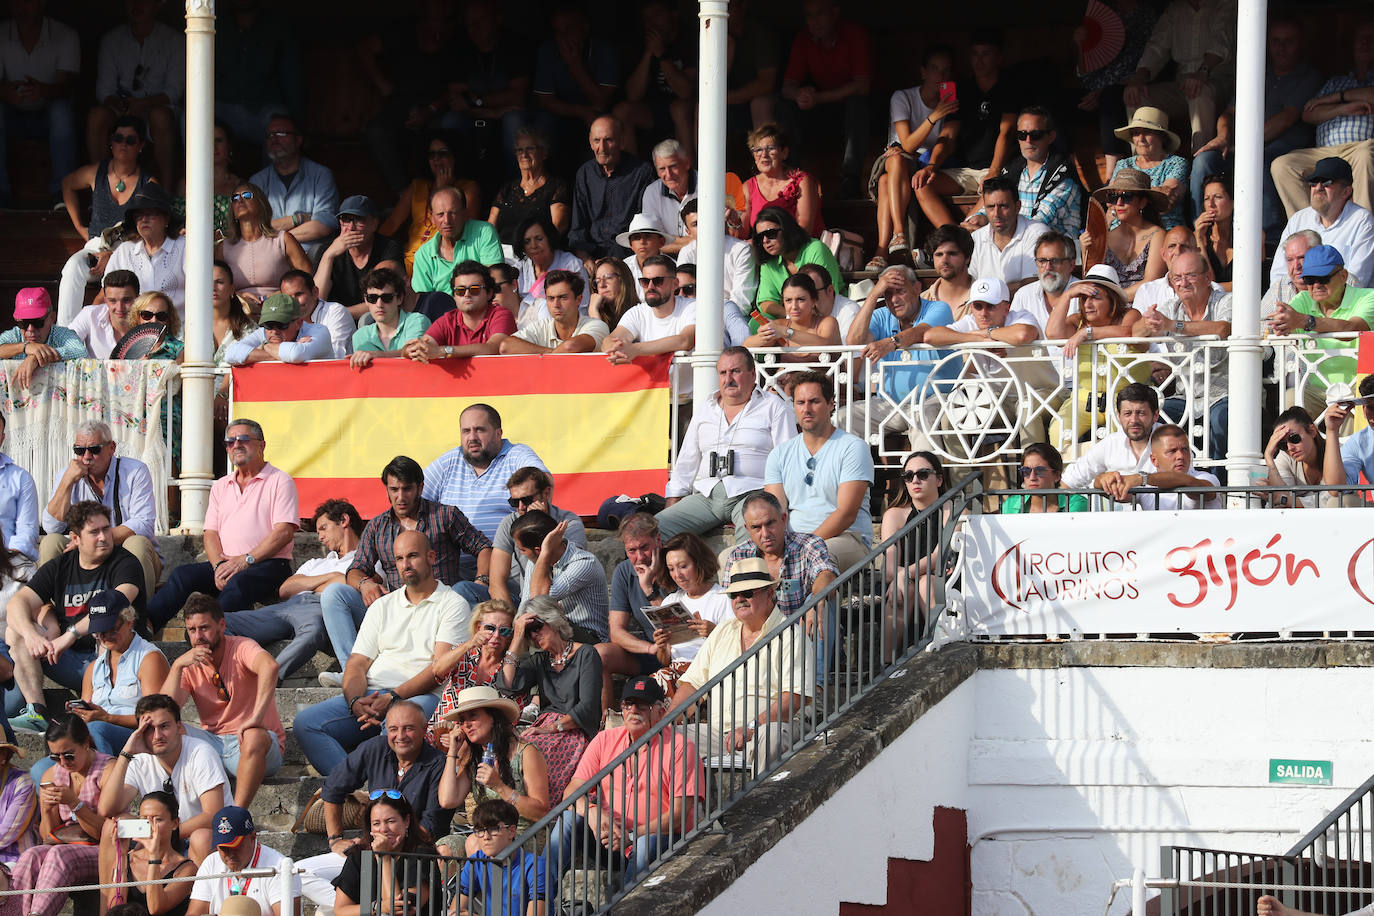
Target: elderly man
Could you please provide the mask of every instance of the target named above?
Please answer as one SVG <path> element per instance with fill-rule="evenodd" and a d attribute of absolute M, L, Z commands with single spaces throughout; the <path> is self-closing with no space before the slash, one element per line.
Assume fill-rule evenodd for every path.
<path fill-rule="evenodd" d="M 71 322 L 70 328 L 85 344 L 91 356 L 97 359 L 108 359 L 118 341 L 138 323 L 132 309 L 133 304 L 140 294 L 140 285 L 137 275 L 127 269 L 106 272 L 102 281 L 103 303 L 82 309 Z"/>
<path fill-rule="evenodd" d="M 1138 337 L 1162 337 L 1185 338 L 1203 336 L 1230 337 L 1232 307 L 1231 294 L 1214 286 L 1208 262 L 1200 252 L 1184 251 L 1174 258 L 1169 271 L 1169 280 L 1176 294 L 1159 306 L 1151 305 L 1135 323 L 1132 333 Z M 1192 379 L 1176 379 L 1179 385 L 1192 391 L 1191 416 L 1185 416 L 1189 406 L 1185 397 L 1171 397 L 1165 400 L 1162 412 L 1168 417 L 1185 423 L 1206 415 L 1210 431 L 1209 457 L 1220 460 L 1227 456 L 1228 428 L 1228 406 L 1227 355 L 1224 349 L 1214 348 L 1208 358 L 1191 360 Z"/>
<path fill-rule="evenodd" d="M 83 358 L 88 355 L 85 344 L 72 330 L 56 325 L 56 314 L 48 293 L 44 288 L 35 287 L 21 289 L 16 296 L 13 314 L 16 326 L 0 334 L 0 359 L 23 359 L 12 380 L 17 387 L 26 389 L 39 368 L 63 361 Z"/>
<path fill-rule="evenodd" d="M 282 583 L 290 574 L 293 539 L 300 518 L 295 481 L 265 460 L 266 439 L 259 423 L 241 417 L 228 424 L 224 445 L 232 471 L 212 485 L 204 526 L 205 562 L 183 565 L 173 570 L 164 586 L 148 603 L 147 616 L 154 629 L 160 628 L 179 612 L 193 591 L 217 596 L 226 612 L 238 611 L 275 600 Z"/>
<path fill-rule="evenodd" d="M 1133 303 L 1134 307 L 1142 314 L 1153 306 L 1161 305 L 1174 297 L 1175 293 L 1171 283 L 1171 276 L 1168 272 L 1177 257 L 1184 252 L 1200 253 L 1193 228 L 1186 226 L 1176 226 L 1164 232 L 1162 257 L 1166 268 L 1165 276 L 1156 279 L 1142 282 L 1137 288 Z M 1224 289 L 1213 281 L 1213 287 L 1224 292 Z"/>
<path fill-rule="evenodd" d="M 468 602 L 432 575 L 435 555 L 426 536 L 418 530 L 405 530 L 396 538 L 392 555 L 403 586 L 375 601 L 364 619 L 345 666 L 341 694 L 304 709 L 295 718 L 294 731 L 309 762 L 318 772 L 328 773 L 344 761 L 348 752 L 380 733 L 380 726 L 393 702 L 409 699 L 421 708 L 427 720 L 437 704 L 436 683 L 431 667 L 434 660 L 463 642 L 472 610 Z"/>
<path fill-rule="evenodd" d="M 81 52 L 78 35 L 72 28 L 44 15 L 46 0 L 10 3 L 12 15 L 0 39 L 0 204 L 9 209 L 12 204 L 6 138 L 17 136 L 39 139 L 50 152 L 49 198 L 54 202 L 61 200 L 61 185 L 64 177 L 75 170 L 77 138 L 71 98 L 73 86 L 80 70 Z"/>
<path fill-rule="evenodd" d="M 324 246 L 324 240 L 338 231 L 337 209 L 339 198 L 332 172 L 326 167 L 302 155 L 303 139 L 292 116 L 274 113 L 267 126 L 266 150 L 270 165 L 253 175 L 250 181 L 266 193 L 274 215 L 272 228 L 288 232 L 299 242 L 312 261 L 318 259 Z"/>
<path fill-rule="evenodd" d="M 230 635 L 247 637 L 264 646 L 280 640 L 290 640 L 286 646 L 275 653 L 279 670 L 277 678 L 279 684 L 312 659 L 317 651 L 328 651 L 330 646 L 322 612 L 322 594 L 332 584 L 344 582 L 357 550 L 364 523 L 356 508 L 345 500 L 331 499 L 316 508 L 313 518 L 316 535 L 326 554 L 306 561 L 277 589 L 281 602 L 255 609 L 238 611 L 229 617 L 226 630 Z"/>
<path fill-rule="evenodd" d="M 279 292 L 271 295 L 263 302 L 258 328 L 249 332 L 242 338 L 230 344 L 225 353 L 225 361 L 232 366 L 243 366 L 272 361 L 300 365 L 313 361 L 335 358 L 334 347 L 330 330 L 323 325 L 307 322 L 301 312 L 300 303 L 289 294 Z"/>
<path fill-rule="evenodd" d="M 1308 229 L 1299 231 L 1283 239 L 1280 251 L 1286 274 L 1276 279 L 1272 279 L 1260 303 L 1260 315 L 1262 320 L 1266 320 L 1280 302 L 1290 302 L 1301 292 L 1307 290 L 1303 277 L 1304 259 L 1307 251 L 1323 243 L 1320 234 L 1314 230 Z M 1353 278 L 1347 276 L 1347 285 L 1352 285 Z"/>
<path fill-rule="evenodd" d="M 722 564 L 722 581 L 728 581 L 730 572 L 739 561 L 754 558 L 764 559 L 771 577 L 778 582 L 775 598 L 779 610 L 787 617 L 799 610 L 809 598 L 818 595 L 838 577 L 838 568 L 824 541 L 815 535 L 791 530 L 787 510 L 774 495 L 764 490 L 756 490 L 743 499 L 745 528 L 749 538 L 730 550 Z M 813 609 L 805 621 L 809 634 L 816 635 L 817 614 Z"/>
<path fill-rule="evenodd" d="M 366 788 L 374 792 L 392 790 L 400 792 L 413 808 L 421 825 L 434 837 L 447 835 L 452 812 L 439 806 L 437 795 L 446 760 L 445 754 L 425 741 L 427 718 L 421 708 L 409 700 L 393 702 L 387 711 L 384 733 L 361 743 L 328 773 L 321 793 L 326 831 L 330 852 L 302 860 L 302 892 L 319 907 L 332 907 L 336 891 L 331 882 L 343 866 L 346 853 L 362 843 L 361 838 L 344 839 L 344 801 L 356 790 Z"/>
<path fill-rule="evenodd" d="M 575 179 L 572 221 L 567 245 L 587 266 L 588 276 L 594 273 L 592 261 L 604 256 L 624 257 L 630 252 L 616 242 L 617 235 L 625 230 L 641 204 L 645 190 L 654 180 L 652 167 L 648 163 L 631 154 L 622 151 L 620 143 L 624 128 L 617 118 L 602 116 L 592 122 L 587 136 L 594 156 L 577 170 Z"/>
<path fill-rule="evenodd" d="M 624 762 L 562 814 L 544 855 L 555 867 L 572 862 L 591 841 L 603 847 L 593 855 L 623 859 L 627 885 L 673 839 L 694 828 L 695 801 L 705 796 L 705 775 L 696 746 L 682 730 L 665 728 L 648 743 L 641 764 L 638 756 Z M 666 697 L 660 684 L 651 676 L 635 676 L 625 683 L 620 704 L 625 725 L 600 731 L 587 746 L 563 795 L 569 798 L 657 724 L 666 715 Z"/>
<path fill-rule="evenodd" d="M 1214 136 L 1216 127 L 1216 89 L 1211 79 L 1218 66 L 1230 56 L 1235 45 L 1236 4 L 1233 0 L 1172 0 L 1156 22 L 1134 73 L 1126 83 L 1124 98 L 1129 114 L 1144 105 L 1177 110 L 1186 109 L 1191 126 L 1191 149 L 1198 150 Z M 1176 67 L 1174 82 L 1150 83 L 1172 60 Z"/>
<path fill-rule="evenodd" d="M 328 582 L 321 596 L 321 608 L 335 656 L 341 662 L 347 662 L 366 611 L 385 594 L 397 591 L 404 583 L 392 552 L 395 540 L 404 530 L 417 530 L 425 535 L 435 556 L 432 564 L 436 579 L 451 587 L 472 606 L 486 600 L 491 543 L 459 509 L 420 497 L 426 475 L 414 460 L 404 455 L 393 458 L 383 469 L 380 475 L 391 509 L 372 518 L 364 528 L 355 555 L 342 582 Z M 319 674 L 323 686 L 342 686 L 342 676 L 327 672 Z M 466 560 L 476 571 L 476 580 L 463 568 Z"/>
<path fill-rule="evenodd" d="M 756 770 L 792 744 L 794 718 L 814 695 L 815 672 L 810 669 L 811 645 L 800 627 L 783 628 L 785 616 L 777 604 L 778 581 L 763 558 L 745 558 L 732 563 L 726 588 L 735 617 L 715 627 L 680 680 L 669 713 L 687 704 L 688 698 L 742 654 L 742 647 L 763 642 L 756 676 L 743 676 L 724 681 L 710 699 L 709 722 L 689 730 L 689 734 L 702 740 L 698 750 L 710 757 L 742 750 Z"/>
<path fill-rule="evenodd" d="M 38 557 L 40 526 L 36 487 L 31 474 L 12 460 L 7 454 L 0 452 L 0 532 L 8 549 L 15 550 L 31 561 Z M 4 414 L 0 412 L 0 445 L 3 445 L 6 426 Z"/>
<path fill-rule="evenodd" d="M 218 753 L 227 772 L 235 776 L 234 802 L 244 807 L 250 806 L 264 777 L 274 775 L 282 766 L 285 732 L 274 700 L 279 668 L 275 658 L 250 638 L 226 635 L 224 610 L 209 595 L 193 594 L 183 610 L 190 650 L 175 659 L 160 691 L 181 704 L 193 700 L 202 728 L 189 728 L 187 733 L 206 742 Z"/>
<path fill-rule="evenodd" d="M 516 331 L 516 321 L 510 311 L 493 303 L 497 286 L 488 267 L 478 261 L 467 259 L 452 268 L 451 288 L 457 308 L 442 315 L 419 337 L 407 343 L 403 349 L 407 358 L 424 363 L 435 359 L 498 354 L 503 341 Z"/>
<path fill-rule="evenodd" d="M 995 278 L 1002 279 L 1013 292 L 1036 278 L 1033 252 L 1036 239 L 1051 228 L 1046 224 L 1029 220 L 1021 212 L 1021 202 L 1015 179 L 1000 176 L 985 180 L 983 187 L 987 224 L 973 232 L 974 252 L 969 271 L 978 279 Z"/>
<path fill-rule="evenodd" d="M 354 369 L 365 369 L 377 358 L 405 358 L 405 344 L 421 337 L 431 324 L 430 319 L 419 311 L 405 311 L 406 287 L 403 272 L 384 267 L 370 272 L 363 280 L 364 304 L 372 323 L 362 323 L 353 334 L 350 364 Z"/>
<path fill-rule="evenodd" d="M 1334 247 L 1340 252 L 1345 264 L 1360 286 L 1369 286 L 1374 280 L 1374 218 L 1370 211 L 1353 200 L 1353 180 L 1351 166 L 1344 158 L 1328 157 L 1318 161 L 1304 178 L 1308 185 L 1310 206 L 1294 213 L 1279 236 L 1285 239 L 1302 230 L 1309 229 L 1319 233 L 1325 245 Z M 1285 263 L 1276 257 L 1271 270 L 1271 281 L 1281 279 L 1285 272 Z"/>
<path fill-rule="evenodd" d="M 1159 396 L 1153 387 L 1140 383 L 1130 383 L 1117 392 L 1115 400 L 1118 430 L 1098 440 L 1080 457 L 1065 469 L 1062 480 L 1063 486 L 1069 489 L 1107 488 L 1118 483 L 1122 475 L 1150 469 L 1149 444 L 1152 431 L 1159 423 Z"/>
<path fill-rule="evenodd" d="M 363 195 L 353 195 L 343 201 L 338 210 L 340 233 L 324 251 L 314 276 L 314 283 L 318 288 L 317 295 L 342 304 L 355 322 L 367 312 L 367 305 L 364 301 L 363 281 L 372 271 L 383 267 L 400 272 L 404 271 L 405 251 L 395 240 L 376 234 L 380 223 L 379 215 L 371 199 Z"/>
<path fill-rule="evenodd" d="M 521 606 L 532 596 L 548 596 L 558 603 L 573 629 L 574 640 L 594 645 L 609 641 L 607 591 L 604 568 L 598 558 L 587 550 L 569 542 L 566 537 L 568 522 L 558 522 L 541 510 L 531 509 L 512 524 L 511 535 L 522 558 Z"/>
<path fill-rule="evenodd" d="M 515 522 L 530 510 L 542 511 L 558 522 L 567 524 L 564 535 L 568 542 L 583 549 L 588 546 L 584 523 L 578 515 L 553 504 L 554 480 L 548 472 L 538 467 L 526 466 L 515 471 L 506 483 L 509 503 L 513 511 L 501 521 L 493 539 L 490 569 L 490 598 L 506 601 L 516 607 L 519 602 L 511 597 L 522 593 L 523 569 L 519 563 L 512 564 L 512 557 L 518 553 L 511 531 Z"/>
<path fill-rule="evenodd" d="M 1043 331 L 1055 303 L 1073 279 L 1072 272 L 1075 260 L 1076 249 L 1072 238 L 1051 230 L 1038 238 L 1034 250 L 1034 260 L 1039 282 L 1027 283 L 1015 292 L 1011 301 L 1011 310 L 1029 313 Z"/>
<path fill-rule="evenodd" d="M 108 508 L 95 501 L 74 503 L 65 514 L 65 522 L 74 535 L 75 546 L 40 567 L 6 604 L 5 655 L 14 662 L 15 687 L 8 688 L 5 697 L 11 728 L 43 732 L 48 724 L 42 684 L 45 676 L 72 690 L 80 692 L 84 670 L 96 655 L 95 640 L 89 635 L 86 617 L 91 596 L 109 589 L 118 589 L 142 612 L 145 602 L 143 570 L 131 553 L 115 544 Z"/>
<path fill-rule="evenodd" d="M 666 540 L 683 531 L 702 535 L 732 520 L 737 534 L 744 528 L 742 501 L 746 494 L 763 486 L 765 464 L 774 448 L 797 436 L 794 416 L 780 397 L 757 387 L 757 374 L 753 356 L 745 347 L 727 348 L 717 360 L 719 389 L 703 410 L 695 412 L 682 443 L 665 492 L 669 506 L 657 515 L 661 536 Z"/>
<path fill-rule="evenodd" d="M 450 187 L 435 190 L 430 197 L 431 218 L 437 230 L 434 236 L 418 248 L 414 260 L 411 282 L 414 292 L 448 291 L 458 275 L 457 267 L 473 262 L 486 267 L 503 261 L 500 240 L 494 227 L 484 220 L 471 220 L 467 218 L 465 195 L 459 188 Z"/>
<path fill-rule="evenodd" d="M 724 299 L 742 312 L 750 308 L 758 289 L 757 267 L 752 244 L 729 233 L 727 224 L 727 231 L 724 237 Z M 697 264 L 699 214 L 697 200 L 694 196 L 681 207 L 680 216 L 687 240 L 678 253 L 676 258 L 678 265 Z M 805 265 L 821 269 L 826 279 L 826 284 L 834 291 L 828 273 L 817 265 Z"/>
<path fill-rule="evenodd" d="M 293 269 L 285 273 L 280 280 L 279 291 L 295 300 L 305 323 L 322 326 L 328 330 L 333 358 L 346 359 L 352 351 L 352 338 L 358 326 L 347 308 L 337 303 L 323 300 L 313 278 L 307 271 Z"/>
<path fill-rule="evenodd" d="M 652 160 L 658 179 L 644 189 L 639 212 L 667 231 L 670 238 L 662 248 L 662 252 L 675 257 L 696 236 L 689 232 L 685 223 L 685 206 L 696 199 L 697 173 L 691 166 L 691 160 L 684 146 L 676 139 L 668 139 L 657 144 L 652 151 Z M 678 258 L 684 262 L 695 263 L 687 258 Z"/>
<path fill-rule="evenodd" d="M 1293 216 L 1304 205 L 1303 182 L 1311 180 L 1303 177 L 1318 161 L 1327 157 L 1340 158 L 1353 170 L 1354 197 L 1366 210 L 1374 206 L 1374 20 L 1366 19 L 1355 27 L 1353 37 L 1352 71 L 1328 80 L 1302 110 L 1302 119 L 1316 128 L 1316 147 L 1294 151 L 1274 160 L 1271 171 L 1277 190 L 1289 215 Z"/>
<path fill-rule="evenodd" d="M 254 901 L 261 916 L 301 916 L 301 880 L 293 873 L 289 882 L 289 897 L 282 894 L 282 882 L 278 879 L 243 880 L 219 877 L 224 874 L 242 871 L 252 867 L 277 869 L 285 858 L 281 853 L 261 843 L 251 815 L 246 806 L 230 805 L 219 809 L 213 817 L 210 829 L 214 851 L 201 862 L 186 911 L 187 916 L 207 916 L 227 911 L 226 902 L 233 896 L 242 895 Z"/>
<path fill-rule="evenodd" d="M 101 421 L 88 419 L 78 426 L 72 450 L 74 456 L 55 485 L 43 515 L 43 528 L 46 533 L 40 546 L 39 563 L 45 563 L 72 547 L 75 542 L 63 520 L 73 503 L 91 500 L 107 506 L 113 523 L 112 537 L 115 544 L 121 546 L 137 559 L 144 572 L 143 595 L 152 595 L 161 574 L 162 562 L 157 546 L 155 498 L 151 473 L 144 463 L 133 457 L 118 457 L 110 426 Z"/>

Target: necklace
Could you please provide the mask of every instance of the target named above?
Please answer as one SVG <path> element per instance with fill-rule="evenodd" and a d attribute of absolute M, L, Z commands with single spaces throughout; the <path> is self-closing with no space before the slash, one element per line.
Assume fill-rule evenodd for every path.
<path fill-rule="evenodd" d="M 573 642 L 568 642 L 558 657 L 550 661 L 556 671 L 561 671 L 570 659 L 576 644 Z"/>

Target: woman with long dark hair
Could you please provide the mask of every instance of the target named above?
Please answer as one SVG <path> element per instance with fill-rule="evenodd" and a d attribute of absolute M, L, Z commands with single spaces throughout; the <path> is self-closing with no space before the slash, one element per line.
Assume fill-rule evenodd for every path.
<path fill-rule="evenodd" d="M 757 214 L 752 237 L 760 278 L 756 298 L 757 311 L 767 318 L 785 317 L 781 299 L 782 283 L 805 264 L 819 264 L 827 270 L 838 295 L 847 290 L 834 255 L 823 242 L 810 236 L 786 210 L 778 207 L 767 207 Z"/>
<path fill-rule="evenodd" d="M 841 342 L 836 318 L 822 314 L 817 290 L 813 279 L 802 271 L 790 276 L 783 282 L 781 290 L 785 317 L 773 319 L 761 325 L 758 332 L 743 340 L 743 346 L 750 348 L 838 346 Z M 806 354 L 788 354 L 781 358 L 787 361 L 803 361 L 811 357 Z"/>
<path fill-rule="evenodd" d="M 885 614 L 885 660 L 897 657 L 899 648 L 908 644 L 907 635 L 913 611 L 918 613 L 917 638 L 924 630 L 925 615 L 943 598 L 944 580 L 939 558 L 941 521 L 929 520 L 911 531 L 906 539 L 887 548 L 884 561 L 885 578 L 892 596 Z M 880 539 L 884 541 L 896 534 L 916 515 L 928 510 L 942 495 L 948 482 L 940 457 L 929 451 L 915 451 L 904 460 L 897 486 L 882 517 Z"/>
<path fill-rule="evenodd" d="M 1276 418 L 1273 432 L 1265 449 L 1265 457 L 1268 473 L 1265 484 L 1272 487 L 1299 487 L 1323 484 L 1323 469 L 1326 447 L 1323 433 L 1303 406 L 1292 406 Z M 1324 494 L 1320 500 L 1317 493 L 1290 492 L 1275 493 L 1270 501 L 1273 506 L 1281 508 L 1313 508 L 1319 505 L 1340 504 L 1337 494 Z M 1358 498 L 1353 504 L 1358 505 Z"/>
<path fill-rule="evenodd" d="M 1023 490 L 1053 491 L 1060 489 L 1064 463 L 1061 453 L 1049 443 L 1039 442 L 1025 446 L 1019 471 Z M 1048 493 L 1044 495 L 1013 495 L 1005 498 L 1000 511 L 1004 514 L 1071 512 L 1089 511 L 1088 498 L 1081 494 L 1068 495 Z"/>
<path fill-rule="evenodd" d="M 194 861 L 183 854 L 185 844 L 180 835 L 179 803 L 173 793 L 158 790 L 146 793 L 139 803 L 138 817 L 148 821 L 151 830 L 148 837 L 130 841 L 127 849 L 121 848 L 126 841 L 116 839 L 115 848 L 101 851 L 101 884 L 125 881 L 158 881 L 180 876 L 186 880 L 168 884 L 149 884 L 124 888 L 110 888 L 102 891 L 104 907 L 126 902 L 142 906 L 152 916 L 184 916 L 188 907 L 196 867 Z"/>
<path fill-rule="evenodd" d="M 426 868 L 406 867 L 392 859 L 395 854 L 435 854 L 435 848 L 408 800 L 397 789 L 374 790 L 364 811 L 362 844 L 348 851 L 339 875 L 331 882 L 336 889 L 334 908 L 335 916 L 361 916 L 362 852 L 369 849 L 374 855 L 374 874 L 373 893 L 380 913 L 401 916 L 442 916 L 444 900 L 441 875 L 437 866 L 429 870 L 430 881 L 423 880 Z"/>
<path fill-rule="evenodd" d="M 635 280 L 627 265 L 619 258 L 605 257 L 596 261 L 593 268 L 592 293 L 588 308 L 589 315 L 602 321 L 611 329 L 617 327 L 622 316 L 638 302 Z"/>

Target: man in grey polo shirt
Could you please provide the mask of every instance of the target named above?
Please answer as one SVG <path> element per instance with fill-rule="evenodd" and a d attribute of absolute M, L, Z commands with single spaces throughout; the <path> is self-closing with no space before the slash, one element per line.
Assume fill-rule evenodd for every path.
<path fill-rule="evenodd" d="M 507 481 L 508 501 L 513 511 L 501 521 L 494 536 L 490 569 L 490 596 L 517 605 L 522 589 L 523 570 L 520 563 L 510 562 L 518 553 L 511 531 L 515 522 L 531 510 L 538 510 L 547 514 L 557 522 L 566 522 L 565 539 L 580 548 L 587 549 L 587 539 L 584 525 L 579 515 L 553 505 L 553 478 L 547 471 L 535 466 L 526 466 L 516 470 Z"/>

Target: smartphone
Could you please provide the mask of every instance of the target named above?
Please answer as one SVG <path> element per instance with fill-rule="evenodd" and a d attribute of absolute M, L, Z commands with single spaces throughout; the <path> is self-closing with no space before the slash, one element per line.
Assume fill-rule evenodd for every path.
<path fill-rule="evenodd" d="M 957 94 L 956 83 L 953 81 L 944 81 L 939 84 L 939 98 L 940 102 L 957 102 Z"/>
<path fill-rule="evenodd" d="M 66 710 L 70 712 L 76 709 L 94 709 L 93 705 L 82 699 L 75 699 L 73 700 L 69 700 L 65 705 Z"/>
<path fill-rule="evenodd" d="M 151 834 L 151 825 L 149 821 L 143 818 L 126 818 L 118 821 L 117 828 L 117 837 L 127 839 L 149 838 Z"/>

